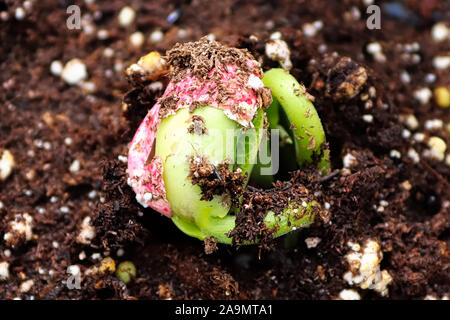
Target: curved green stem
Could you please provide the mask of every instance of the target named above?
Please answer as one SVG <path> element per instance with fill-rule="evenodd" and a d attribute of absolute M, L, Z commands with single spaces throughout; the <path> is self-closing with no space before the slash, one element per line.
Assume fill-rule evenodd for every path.
<path fill-rule="evenodd" d="M 306 96 L 305 88 L 291 75 L 282 69 L 278 68 L 274 68 L 266 72 L 263 77 L 264 84 L 271 89 L 274 100 L 278 101 L 286 114 L 291 124 L 291 128 L 294 136 L 297 162 L 300 167 L 305 162 L 312 162 L 314 153 L 321 157 L 318 166 L 324 175 L 329 171 L 330 167 L 328 150 L 322 150 L 322 145 L 325 141 L 325 134 L 318 114 L 313 104 Z"/>
<path fill-rule="evenodd" d="M 264 219 L 265 226 L 272 232 L 274 238 L 281 236 L 293 230 L 309 226 L 314 220 L 314 209 L 319 206 L 315 201 L 308 202 L 306 207 L 292 203 L 281 213 L 277 215 L 273 211 L 269 210 Z M 196 224 L 186 220 L 180 216 L 175 216 L 171 219 L 179 229 L 188 235 L 203 240 L 211 235 L 218 242 L 231 245 L 233 238 L 226 235 L 235 228 L 235 216 L 228 215 L 222 218 L 212 217 L 208 217 L 207 222 L 203 224 L 203 229 Z M 259 239 L 254 242 L 247 241 L 243 243 L 245 245 L 258 243 Z"/>
<path fill-rule="evenodd" d="M 259 108 L 252 122 L 255 129 L 248 129 L 243 133 L 238 135 L 237 140 L 235 146 L 235 167 L 241 168 L 243 174 L 248 174 L 246 183 L 247 183 L 254 168 L 262 138 L 264 136 L 262 131 L 264 127 L 264 111 Z M 243 151 L 243 157 L 239 157 L 240 151 Z"/>
<path fill-rule="evenodd" d="M 278 100 L 274 99 L 270 105 L 265 111 L 268 121 L 270 130 L 271 129 L 275 129 L 279 125 L 280 115 L 279 117 L 279 112 L 280 106 Z"/>

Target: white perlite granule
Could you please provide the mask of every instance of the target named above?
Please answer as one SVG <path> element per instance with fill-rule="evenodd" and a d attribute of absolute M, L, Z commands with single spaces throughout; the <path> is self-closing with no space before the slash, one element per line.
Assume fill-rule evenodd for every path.
<path fill-rule="evenodd" d="M 311 249 L 317 247 L 317 246 L 321 241 L 322 240 L 318 237 L 309 237 L 305 239 L 305 243 L 306 243 L 308 249 Z"/>
<path fill-rule="evenodd" d="M 77 238 L 77 242 L 83 244 L 90 244 L 91 240 L 95 237 L 95 229 L 91 224 L 91 218 L 89 217 L 85 217 L 82 222 L 81 226 L 81 230 Z"/>
<path fill-rule="evenodd" d="M 61 61 L 57 60 L 55 60 L 51 63 L 50 67 L 50 71 L 53 75 L 58 76 L 60 76 L 62 72 L 64 67 Z"/>
<path fill-rule="evenodd" d="M 411 130 L 415 130 L 419 127 L 419 123 L 417 119 L 414 114 L 409 114 L 405 115 L 401 115 L 400 117 L 400 120 Z"/>
<path fill-rule="evenodd" d="M 24 293 L 29 292 L 34 284 L 34 280 L 33 282 L 32 278 L 21 283 L 20 288 L 20 292 Z"/>
<path fill-rule="evenodd" d="M 84 63 L 79 59 L 75 58 L 67 62 L 62 71 L 61 76 L 63 80 L 67 83 L 71 85 L 77 85 L 79 84 L 88 77 L 88 75 L 86 67 Z"/>
<path fill-rule="evenodd" d="M 131 44 L 135 47 L 141 47 L 145 41 L 143 33 L 139 31 L 137 31 L 130 35 L 129 40 Z"/>
<path fill-rule="evenodd" d="M 447 69 L 450 65 L 450 56 L 436 56 L 435 58 L 434 56 L 432 63 L 435 69 L 439 70 L 443 70 Z"/>
<path fill-rule="evenodd" d="M 30 241 L 33 237 L 32 226 L 33 228 L 33 218 L 27 212 L 22 214 L 17 214 L 14 220 L 9 223 L 9 229 L 7 233 L 5 233 L 3 238 L 6 243 L 13 242 L 17 239 L 23 239 L 26 241 Z"/>
<path fill-rule="evenodd" d="M 359 294 L 356 290 L 350 289 L 343 289 L 339 294 L 339 300 L 361 300 L 361 298 Z"/>
<path fill-rule="evenodd" d="M 344 274 L 344 280 L 350 285 L 357 285 L 362 289 L 371 289 L 377 292 L 382 296 L 388 296 L 388 289 L 387 287 L 393 280 L 390 274 L 385 270 L 380 270 L 380 263 L 383 257 L 383 256 L 379 243 L 371 239 L 367 241 L 362 249 L 354 245 L 350 246 L 351 250 L 345 257 L 350 267 L 349 271 Z"/>
<path fill-rule="evenodd" d="M 71 164 L 69 168 L 69 170 L 71 173 L 75 173 L 79 172 L 81 165 L 79 161 L 80 160 L 75 159 Z"/>
<path fill-rule="evenodd" d="M 126 6 L 122 8 L 118 16 L 119 24 L 124 27 L 128 27 L 129 26 L 134 22 L 136 15 L 136 13 L 133 8 L 129 7 L 130 6 Z"/>
<path fill-rule="evenodd" d="M 3 181 L 7 179 L 10 175 L 13 169 L 15 164 L 14 159 L 14 157 L 9 150 L 4 150 L 1 155 L 0 162 L 0 181 Z"/>
<path fill-rule="evenodd" d="M 417 89 L 413 94 L 415 99 L 419 101 L 422 104 L 427 104 L 431 98 L 432 97 L 432 93 L 430 89 L 428 88 L 419 88 L 421 89 Z"/>
<path fill-rule="evenodd" d="M 279 62 L 282 68 L 289 71 L 292 67 L 292 63 L 290 59 L 290 52 L 289 48 L 287 44 L 284 40 L 278 39 L 274 39 L 276 40 L 271 40 L 266 43 L 265 50 L 266 56 L 272 60 Z"/>
<path fill-rule="evenodd" d="M 0 281 L 3 280 L 5 280 L 9 278 L 9 263 L 5 261 L 6 262 L 0 262 Z"/>
<path fill-rule="evenodd" d="M 450 35 L 449 30 L 444 22 L 440 22 L 438 23 L 437 23 L 432 27 L 431 34 L 434 41 L 438 42 L 443 41 L 449 38 Z"/>
<path fill-rule="evenodd" d="M 150 42 L 155 43 L 161 42 L 164 38 L 164 33 L 160 30 L 156 30 L 152 32 L 149 37 Z"/>
<path fill-rule="evenodd" d="M 347 153 L 343 158 L 343 164 L 344 168 L 351 168 L 353 166 L 357 165 L 358 163 L 357 159 L 351 153 Z"/>

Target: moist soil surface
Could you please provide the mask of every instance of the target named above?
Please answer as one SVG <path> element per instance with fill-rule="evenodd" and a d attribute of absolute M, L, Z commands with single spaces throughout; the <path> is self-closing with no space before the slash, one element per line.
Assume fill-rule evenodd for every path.
<path fill-rule="evenodd" d="M 433 57 L 450 54 L 449 41 L 434 41 L 430 30 L 437 21 L 450 21 L 450 7 L 447 1 L 405 1 L 395 10 L 384 1 L 377 1 L 382 10 L 380 30 L 366 28 L 366 4 L 359 0 L 337 1 L 129 1 L 137 18 L 126 28 L 118 23 L 118 13 L 126 5 L 124 1 L 79 1 L 82 17 L 82 30 L 68 30 L 66 9 L 73 1 L 20 1 L 0 0 L 0 112 L 0 152 L 7 148 L 14 157 L 15 165 L 10 176 L 0 183 L 0 262 L 8 265 L 9 275 L 0 278 L 0 299 L 334 299 L 344 289 L 354 288 L 363 299 L 423 299 L 428 295 L 440 298 L 449 294 L 450 165 L 427 155 L 429 137 L 436 136 L 450 144 L 449 109 L 440 108 L 432 98 L 422 104 L 414 97 L 417 89 L 450 85 L 450 74 L 433 66 Z M 297 174 L 327 210 L 312 226 L 278 239 L 269 246 L 229 246 L 195 240 L 180 232 L 168 218 L 138 205 L 133 192 L 127 184 L 126 165 L 127 147 L 142 118 L 162 94 L 166 81 L 133 88 L 124 75 L 125 68 L 150 51 L 156 50 L 164 54 L 178 42 L 195 41 L 208 34 L 224 44 L 247 49 L 262 63 L 263 70 L 279 65 L 264 55 L 265 43 L 278 30 L 291 49 L 292 73 L 315 99 L 314 103 L 321 118 L 330 147 L 333 174 L 322 180 L 313 179 L 306 168 Z M 388 296 L 382 297 L 374 291 L 349 285 L 342 277 L 349 267 L 344 256 L 350 251 L 348 241 L 364 244 L 367 239 L 374 239 L 380 244 L 383 255 L 380 267 L 392 276 Z M 52 62 L 59 59 L 63 64 L 74 58 L 81 59 L 88 71 L 87 84 L 70 86 L 49 70 Z M 112 271 L 121 261 L 133 261 L 138 276 L 125 286 Z M 12 221 L 23 221 L 26 212 L 31 217 L 32 235 L 11 234 Z M 95 230 L 95 237 L 90 240 L 79 236 L 86 216 Z M 68 266 L 78 266 L 82 273 L 80 286 L 73 288 Z M 133 47 L 128 37 L 137 30 L 144 34 L 144 44 Z M 414 129 L 408 128 L 402 119 L 413 113 L 419 122 Z M 371 41 L 381 44 L 382 54 L 375 55 L 366 47 Z M 313 37 L 304 26 L 308 22 L 320 28 Z M 317 246 L 308 248 L 306 238 L 321 238 Z M 426 120 L 441 119 L 443 126 L 428 126 Z M 346 154 L 353 154 L 351 165 L 344 167 Z M 163 38 L 149 37 L 156 29 L 163 33 Z M 425 134 L 421 141 L 415 133 Z"/>

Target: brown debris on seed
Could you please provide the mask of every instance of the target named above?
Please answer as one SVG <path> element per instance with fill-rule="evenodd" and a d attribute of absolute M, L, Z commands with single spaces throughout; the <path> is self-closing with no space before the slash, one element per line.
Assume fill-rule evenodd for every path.
<path fill-rule="evenodd" d="M 307 130 L 305 128 L 305 134 L 309 137 L 308 141 L 309 143 L 307 149 L 312 150 L 314 150 L 316 145 L 315 139 L 313 135 Z"/>
<path fill-rule="evenodd" d="M 161 107 L 159 111 L 159 117 L 162 118 L 175 111 L 177 107 L 177 104 L 179 100 L 179 97 L 175 95 L 168 95 L 170 96 L 158 98 L 158 102 L 160 103 Z M 201 106 L 198 103 L 197 106 Z"/>
<path fill-rule="evenodd" d="M 188 75 L 201 79 L 211 80 L 215 82 L 215 86 L 207 93 L 211 97 L 218 96 L 213 100 L 225 101 L 226 99 L 235 95 L 234 89 L 228 88 L 227 82 L 222 79 L 224 70 L 229 66 L 236 66 L 237 70 L 236 81 L 243 87 L 247 87 L 249 80 L 254 76 L 261 76 L 263 72 L 259 64 L 250 53 L 247 49 L 242 49 L 225 46 L 218 42 L 209 40 L 206 36 L 197 41 L 185 43 L 178 43 L 171 49 L 167 51 L 165 59 L 170 67 L 170 76 L 171 82 L 176 83 L 184 81 Z M 257 94 L 257 107 L 265 109 L 269 106 L 272 101 L 272 97 L 270 89 L 263 86 L 254 89 Z M 173 110 L 173 101 L 166 101 L 168 98 L 177 100 L 177 97 L 170 96 L 159 100 L 161 107 L 161 117 Z M 208 101 L 195 101 L 190 107 L 191 112 L 197 107 L 203 105 L 208 105 Z M 234 112 L 245 114 L 247 110 L 240 110 L 241 106 L 236 104 Z"/>
<path fill-rule="evenodd" d="M 240 69 L 249 74 L 261 74 L 262 71 L 258 65 L 250 66 L 246 61 L 254 59 L 247 49 L 241 49 L 223 46 L 218 41 L 211 41 L 204 37 L 194 43 L 177 44 L 166 53 L 168 64 L 172 66 L 171 77 L 175 80 L 180 80 L 184 79 L 185 74 L 188 70 L 193 75 L 202 78 L 209 78 L 209 72 L 215 68 L 221 68 L 227 64 L 237 65 Z M 217 71 L 213 73 L 212 78 L 220 76 Z"/>
<path fill-rule="evenodd" d="M 202 116 L 196 115 L 194 115 L 191 117 L 192 123 L 188 128 L 188 132 L 192 134 L 203 135 L 203 134 L 207 134 L 208 131 L 205 125 L 205 121 Z"/>
<path fill-rule="evenodd" d="M 211 164 L 206 157 L 189 157 L 190 169 L 190 173 L 188 177 L 191 179 L 193 185 L 197 185 L 201 188 L 202 194 L 201 200 L 211 201 L 214 195 L 223 195 L 229 197 L 233 205 L 238 205 L 239 199 L 243 192 L 243 187 L 247 178 L 247 174 L 243 175 L 242 171 L 239 167 L 234 171 L 230 171 L 230 163 L 228 162 L 221 163 L 217 165 Z"/>

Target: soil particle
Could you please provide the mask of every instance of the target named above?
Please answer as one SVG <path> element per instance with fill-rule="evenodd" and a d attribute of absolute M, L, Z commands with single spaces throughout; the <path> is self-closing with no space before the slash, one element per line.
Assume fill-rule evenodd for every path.
<path fill-rule="evenodd" d="M 329 69 L 326 84 L 326 93 L 335 100 L 347 100 L 353 98 L 358 94 L 365 83 L 366 83 L 368 75 L 365 69 L 347 57 L 342 57 L 335 65 Z"/>
<path fill-rule="evenodd" d="M 204 241 L 204 244 L 205 254 L 211 254 L 218 250 L 217 243 L 217 241 L 213 238 L 215 237 L 206 237 Z"/>
<path fill-rule="evenodd" d="M 240 292 L 238 283 L 227 271 L 222 268 L 212 265 L 203 258 L 191 256 L 182 257 L 178 251 L 171 250 L 170 255 L 175 258 L 169 267 L 174 269 L 180 279 L 187 284 L 194 287 L 196 291 L 209 300 L 214 297 L 220 297 L 220 299 L 229 299 L 242 297 Z M 198 274 L 202 274 L 202 277 L 198 277 Z"/>
<path fill-rule="evenodd" d="M 104 164 L 104 171 L 103 175 L 105 183 L 103 189 L 108 198 L 104 204 L 100 204 L 97 210 L 92 223 L 96 228 L 96 238 L 92 241 L 94 246 L 100 246 L 106 249 L 112 249 L 118 247 L 119 244 L 124 245 L 128 242 L 142 241 L 145 236 L 145 229 L 143 229 L 141 224 L 137 222 L 138 217 L 138 213 L 141 209 L 136 203 L 134 194 L 127 184 L 127 176 L 125 172 L 125 165 L 118 161 L 109 161 Z"/>

